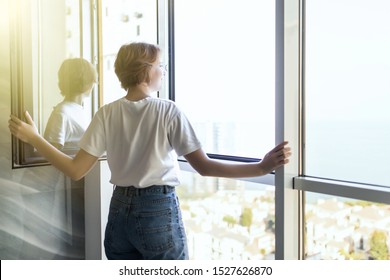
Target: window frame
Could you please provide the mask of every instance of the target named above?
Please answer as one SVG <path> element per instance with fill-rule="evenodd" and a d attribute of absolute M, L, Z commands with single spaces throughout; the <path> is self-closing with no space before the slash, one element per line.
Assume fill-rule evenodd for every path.
<path fill-rule="evenodd" d="M 285 53 L 290 49 L 299 50 L 300 42 L 300 4 L 299 0 L 288 1 L 280 0 L 276 0 L 276 47 L 276 64 L 275 69 L 276 73 L 276 97 L 275 112 L 276 124 L 275 122 L 276 144 L 288 139 L 293 148 L 293 153 L 298 154 L 298 130 L 293 130 L 285 131 L 285 127 L 291 124 L 291 127 L 298 127 L 296 115 L 301 112 L 297 111 L 299 99 L 297 99 L 300 85 L 299 78 L 300 73 L 296 72 L 295 68 L 300 65 L 299 60 L 300 56 L 293 52 Z M 252 182 L 271 185 L 275 186 L 275 216 L 277 217 L 275 227 L 275 259 L 299 259 L 303 251 L 299 247 L 300 241 L 303 238 L 299 229 L 303 227 L 302 218 L 302 192 L 293 190 L 293 176 L 298 176 L 298 167 L 300 163 L 297 156 L 293 163 L 290 163 L 288 168 L 284 167 L 273 173 L 263 176 L 252 178 L 246 178 L 238 179 Z M 167 0 L 168 22 L 168 41 L 167 45 L 169 56 L 169 67 L 168 72 L 169 78 L 169 94 L 168 98 L 175 101 L 175 90 L 174 63 L 175 59 L 174 42 L 175 38 L 174 31 L 174 0 Z M 206 153 L 210 158 L 218 160 L 248 162 L 258 161 L 261 159 Z M 195 172 L 188 162 L 183 159 L 179 159 L 179 165 L 181 169 L 186 171 Z M 292 96 L 291 101 L 297 106 L 293 106 L 294 110 L 290 110 L 291 106 L 284 106 L 286 97 Z M 285 26 L 296 23 L 296 28 L 290 30 Z M 289 83 L 285 83 L 285 76 L 293 77 Z M 290 87 L 296 90 L 292 93 L 284 91 Z M 286 68 L 285 61 L 285 57 L 290 57 L 288 66 Z M 286 44 L 285 36 L 294 38 Z M 289 230 L 289 234 L 285 234 L 287 227 Z"/>
<path fill-rule="evenodd" d="M 382 186 L 365 183 L 355 182 L 350 182 L 341 180 L 337 180 L 329 178 L 319 178 L 312 176 L 306 176 L 304 167 L 305 161 L 305 154 L 304 143 L 300 142 L 300 148 L 301 152 L 300 156 L 302 159 L 302 168 L 299 176 L 294 177 L 294 189 L 299 190 L 338 196 L 355 199 L 388 204 L 390 203 L 390 186 Z M 306 0 L 299 0 L 301 3 L 301 9 L 302 13 L 301 22 L 302 27 L 301 32 L 302 41 L 301 52 L 301 70 L 302 74 L 301 79 L 302 88 L 301 89 L 302 113 L 300 118 L 302 123 L 302 129 L 301 136 L 304 141 L 305 129 L 305 117 L 304 112 L 306 104 L 305 103 L 305 49 L 306 51 L 305 36 L 305 17 L 306 11 L 305 6 Z"/>
<path fill-rule="evenodd" d="M 304 201 L 304 195 L 306 191 L 313 193 L 330 195 L 334 196 L 367 201 L 378 203 L 390 204 L 390 186 L 382 186 L 365 183 L 344 181 L 328 178 L 321 178 L 305 175 L 305 120 L 305 93 L 305 62 L 306 46 L 305 29 L 306 21 L 305 17 L 306 11 L 306 0 L 293 0 L 299 2 L 301 14 L 300 19 L 301 30 L 300 28 L 301 45 L 299 53 L 300 57 L 300 63 L 299 72 L 301 72 L 299 81 L 301 84 L 299 98 L 301 100 L 299 120 L 301 129 L 300 130 L 300 140 L 296 139 L 299 143 L 299 148 L 300 168 L 297 176 L 293 176 L 293 189 L 301 193 L 302 193 L 301 218 L 302 218 L 301 231 L 300 259 L 304 259 L 304 244 L 303 240 L 305 232 L 305 227 L 304 210 L 305 206 Z"/>
<path fill-rule="evenodd" d="M 174 17 L 175 9 L 175 0 L 165 0 L 167 3 L 165 8 L 167 13 L 166 15 L 167 19 L 167 26 L 168 31 L 166 36 L 167 40 L 162 41 L 166 44 L 162 45 L 169 51 L 167 53 L 169 58 L 168 63 L 168 78 L 169 90 L 167 90 L 168 94 L 167 98 L 175 102 L 176 93 L 175 92 L 175 27 L 175 15 Z M 257 162 L 261 160 L 261 158 L 231 155 L 212 153 L 207 153 L 208 157 L 212 159 L 228 161 L 245 162 Z M 253 182 L 257 182 L 263 184 L 274 184 L 274 180 L 270 180 L 268 177 L 265 181 L 260 176 L 255 178 L 243 178 L 243 180 Z M 186 160 L 184 158 L 180 158 L 178 162 L 182 162 L 181 166 L 185 167 Z M 156 0 L 162 3 L 163 0 Z M 191 168 L 187 168 L 187 170 L 191 170 Z"/>
<path fill-rule="evenodd" d="M 305 135 L 305 4 L 306 0 L 276 0 L 276 58 L 276 105 L 275 115 L 276 121 L 275 128 L 276 144 L 287 138 L 294 154 L 289 164 L 273 173 L 263 177 L 244 179 L 249 181 L 275 185 L 275 215 L 277 216 L 275 228 L 276 248 L 275 259 L 304 259 L 304 232 L 305 222 L 304 217 L 305 195 L 306 191 L 375 202 L 390 204 L 390 187 L 381 186 L 305 176 L 305 151 L 304 147 Z M 174 39 L 173 29 L 174 25 L 174 0 L 168 0 L 169 12 L 169 25 L 170 85 L 169 98 L 174 100 L 174 49 L 173 45 Z M 247 158 L 214 154 L 208 154 L 210 158 L 232 161 L 232 160 L 245 162 L 259 160 Z M 179 159 L 180 169 L 195 172 L 187 162 Z"/>

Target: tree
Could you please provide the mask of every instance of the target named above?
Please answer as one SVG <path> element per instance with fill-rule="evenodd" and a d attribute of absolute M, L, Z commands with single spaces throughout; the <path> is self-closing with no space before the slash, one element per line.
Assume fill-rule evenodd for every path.
<path fill-rule="evenodd" d="M 370 241 L 370 248 L 369 252 L 372 259 L 379 260 L 385 260 L 389 259 L 389 251 L 387 245 L 387 237 L 385 232 L 376 230 L 371 236 Z"/>
<path fill-rule="evenodd" d="M 223 221 L 228 223 L 228 226 L 231 227 L 235 225 L 236 223 L 237 225 L 237 222 L 235 218 L 229 215 L 227 215 L 223 217 Z"/>
<path fill-rule="evenodd" d="M 240 217 L 240 225 L 248 228 L 248 232 L 253 220 L 253 216 L 252 209 L 250 208 L 244 208 L 242 213 Z"/>

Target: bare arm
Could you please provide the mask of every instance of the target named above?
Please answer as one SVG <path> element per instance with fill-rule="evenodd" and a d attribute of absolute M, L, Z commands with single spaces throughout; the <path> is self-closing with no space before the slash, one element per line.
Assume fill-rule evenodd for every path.
<path fill-rule="evenodd" d="M 262 176 L 267 174 L 279 167 L 289 162 L 289 158 L 291 155 L 291 149 L 285 145 L 289 142 L 283 142 L 277 146 L 264 156 L 263 161 L 252 163 L 227 163 L 211 159 L 207 155 L 201 148 L 191 153 L 184 156 L 190 164 L 200 175 L 217 177 L 236 178 L 240 178 Z"/>
<path fill-rule="evenodd" d="M 39 134 L 33 121 L 27 111 L 25 115 L 26 117 L 27 123 L 12 115 L 9 121 L 9 128 L 12 134 L 21 140 L 34 146 L 40 154 L 48 160 L 54 166 L 68 176 L 75 180 L 79 180 L 86 175 L 96 162 L 99 159 L 83 150 L 79 151 L 74 158 L 70 157 L 59 150 L 48 142 Z"/>

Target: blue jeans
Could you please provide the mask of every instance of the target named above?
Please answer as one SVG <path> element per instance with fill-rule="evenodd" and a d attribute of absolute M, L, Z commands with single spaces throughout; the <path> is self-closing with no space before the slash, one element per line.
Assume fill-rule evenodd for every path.
<path fill-rule="evenodd" d="M 143 189 L 139 189 L 132 187 L 116 187 L 111 200 L 109 214 L 105 234 L 104 246 L 107 259 L 159 260 L 171 260 L 188 259 L 188 253 L 187 242 L 178 201 L 174 187 L 156 185 Z"/>

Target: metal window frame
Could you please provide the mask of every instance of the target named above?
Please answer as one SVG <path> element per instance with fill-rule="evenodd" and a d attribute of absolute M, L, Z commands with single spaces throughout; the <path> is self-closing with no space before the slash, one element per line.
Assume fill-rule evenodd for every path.
<path fill-rule="evenodd" d="M 174 5 L 175 0 L 158 0 L 161 1 L 167 1 L 167 13 L 168 23 L 167 25 L 168 31 L 166 35 L 167 41 L 166 47 L 168 48 L 168 55 L 169 59 L 168 64 L 168 69 L 169 91 L 168 98 L 173 101 L 175 101 L 176 94 L 175 89 L 175 27 L 175 3 Z M 248 162 L 256 162 L 262 160 L 259 158 L 254 158 L 230 155 L 207 153 L 208 157 L 212 159 L 229 161 Z M 242 179 L 244 180 L 254 182 L 268 182 L 269 185 L 271 181 L 274 182 L 274 180 L 264 180 L 257 178 L 253 179 Z M 191 167 L 187 167 L 184 163 L 185 161 L 183 158 L 181 165 L 188 170 L 191 170 Z"/>
<path fill-rule="evenodd" d="M 390 204 L 390 186 L 382 186 L 359 182 L 352 182 L 337 180 L 330 178 L 319 178 L 307 175 L 304 168 L 305 158 L 305 151 L 303 143 L 300 143 L 301 150 L 302 164 L 301 172 L 293 180 L 294 189 L 302 191 L 306 191 L 355 199 L 381 203 Z M 305 33 L 305 8 L 306 0 L 299 0 L 301 3 L 301 14 L 302 12 L 301 20 L 302 30 L 301 65 L 302 73 L 301 77 L 302 105 L 302 114 L 300 118 L 302 122 L 302 139 L 304 139 L 304 131 L 305 127 L 304 125 L 305 117 L 303 111 L 305 107 L 304 101 L 305 91 Z"/>
<path fill-rule="evenodd" d="M 275 175 L 275 239 L 275 259 L 280 260 L 289 259 L 294 260 L 303 258 L 303 215 L 304 197 L 302 191 L 298 191 L 293 188 L 293 178 L 299 175 L 302 171 L 302 154 L 301 145 L 303 133 L 302 132 L 302 86 L 301 82 L 302 74 L 301 54 L 302 50 L 302 8 L 300 0 L 276 0 L 276 58 L 276 92 L 275 113 L 276 129 L 275 134 L 277 143 L 287 140 L 292 150 L 293 155 L 289 164 L 276 170 Z"/>
<path fill-rule="evenodd" d="M 289 140 L 295 154 L 299 155 L 301 137 L 300 132 L 300 117 L 301 112 L 300 103 L 301 96 L 300 71 L 301 34 L 300 17 L 300 0 L 289 1 L 277 0 L 276 5 L 276 109 L 276 132 L 276 143 L 280 143 L 285 139 Z M 299 174 L 299 167 L 301 163 L 301 155 L 286 167 L 280 168 L 276 173 L 260 177 L 238 179 L 257 183 L 275 185 L 275 213 L 276 217 L 275 234 L 276 259 L 297 259 L 302 258 L 302 229 L 302 214 L 303 196 L 301 191 L 293 190 L 293 178 Z M 170 85 L 169 98 L 175 101 L 174 74 L 174 0 L 168 0 L 169 64 L 169 79 Z M 231 156 L 208 154 L 210 158 L 221 160 L 251 161 L 260 159 L 253 159 Z M 182 170 L 196 172 L 185 160 L 179 160 L 179 165 Z"/>
<path fill-rule="evenodd" d="M 300 135 L 302 140 L 299 142 L 300 152 L 299 154 L 301 163 L 298 174 L 297 176 L 293 177 L 293 188 L 302 194 L 301 215 L 301 237 L 300 254 L 299 258 L 304 260 L 304 253 L 305 249 L 302 241 L 305 233 L 304 228 L 305 224 L 304 215 L 304 209 L 305 205 L 304 200 L 306 192 L 318 193 L 322 194 L 373 202 L 378 203 L 390 204 L 390 186 L 383 186 L 370 184 L 366 183 L 345 181 L 328 178 L 320 178 L 306 175 L 305 168 L 305 151 L 304 147 L 305 131 L 305 76 L 305 26 L 306 0 L 296 0 L 300 2 L 300 7 L 301 14 L 300 18 L 301 30 L 300 66 L 301 78 L 300 76 L 301 90 L 301 114 L 299 118 L 301 125 Z"/>
<path fill-rule="evenodd" d="M 379 203 L 390 204 L 390 188 L 382 186 L 366 184 L 351 182 L 334 180 L 322 178 L 300 176 L 294 178 L 294 189 L 298 190 L 318 193 L 343 197 L 374 202 Z"/>

